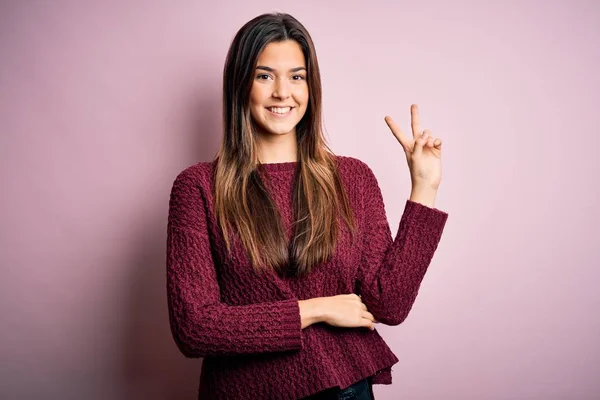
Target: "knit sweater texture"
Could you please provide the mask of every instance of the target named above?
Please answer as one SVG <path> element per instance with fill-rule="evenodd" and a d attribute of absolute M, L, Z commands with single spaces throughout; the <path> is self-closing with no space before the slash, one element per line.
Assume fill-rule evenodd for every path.
<path fill-rule="evenodd" d="M 349 199 L 358 229 L 358 242 L 352 243 L 346 224 L 341 222 L 337 247 L 330 260 L 314 267 L 304 278 L 282 277 L 274 272 L 256 273 L 240 240 L 234 240 L 231 253 L 227 252 L 222 233 L 214 216 L 213 200 L 215 161 L 197 163 L 181 172 L 173 184 L 169 205 L 167 249 L 167 297 L 171 332 L 178 349 L 188 358 L 203 358 L 198 394 L 200 399 L 277 399 L 286 400 L 299 399 L 333 387 L 345 388 L 364 378 L 371 377 L 373 384 L 392 384 L 391 367 L 399 361 L 377 331 L 366 328 L 339 328 L 320 322 L 302 329 L 298 300 L 357 293 L 378 322 L 388 325 L 398 325 L 405 320 L 417 296 L 419 288 L 441 238 L 448 214 L 440 210 L 407 200 L 395 239 L 391 235 L 380 187 L 371 169 L 363 162 L 353 157 L 335 156 L 341 180 Z M 259 172 L 278 208 L 289 241 L 293 219 L 292 188 L 299 162 L 269 163 Z"/>

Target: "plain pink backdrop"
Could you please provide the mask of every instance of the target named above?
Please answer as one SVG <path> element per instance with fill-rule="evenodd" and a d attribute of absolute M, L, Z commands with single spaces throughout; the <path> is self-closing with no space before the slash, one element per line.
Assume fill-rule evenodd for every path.
<path fill-rule="evenodd" d="M 306 0 L 302 2 L 251 1 L 143 1 L 1 1 L 0 6 L 0 151 L 2 206 L 0 210 L 0 397 L 4 399 L 194 399 L 202 361 L 183 358 L 175 346 L 168 325 L 165 282 L 166 224 L 169 194 L 175 175 L 190 164 L 211 159 L 220 141 L 221 72 L 229 42 L 243 23 L 262 12 L 285 11 L 297 17 L 313 35 L 322 70 L 325 128 L 333 151 L 367 161 L 378 177 L 394 234 L 410 189 L 408 170 L 402 150 L 382 119 L 391 114 L 409 134 L 409 104 L 420 104 L 422 125 L 443 139 L 443 179 L 435 206 L 450 213 L 445 232 L 408 320 L 398 327 L 377 326 L 401 361 L 393 368 L 393 386 L 375 386 L 377 399 L 600 399 L 599 202 L 600 45 L 600 3 L 591 1 L 391 1 L 383 2 Z"/>

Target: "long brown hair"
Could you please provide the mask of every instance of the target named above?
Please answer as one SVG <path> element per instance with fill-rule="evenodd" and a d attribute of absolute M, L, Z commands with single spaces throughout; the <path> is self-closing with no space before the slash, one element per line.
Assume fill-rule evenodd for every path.
<path fill-rule="evenodd" d="M 321 80 L 315 49 L 310 35 L 301 23 L 287 13 L 262 14 L 248 22 L 238 31 L 231 44 L 226 58 L 223 75 L 223 139 L 218 155 L 215 180 L 215 213 L 223 232 L 227 250 L 231 248 L 230 228 L 235 229 L 247 251 L 256 271 L 269 269 L 283 275 L 299 276 L 307 273 L 317 264 L 327 261 L 334 252 L 339 233 L 338 215 L 343 218 L 354 240 L 356 227 L 352 210 L 338 173 L 336 161 L 323 136 L 321 114 Z M 294 39 L 300 46 L 306 60 L 309 103 L 305 114 L 296 127 L 298 146 L 298 168 L 295 175 L 293 201 L 294 209 L 293 236 L 288 243 L 277 207 L 259 175 L 260 164 L 257 154 L 256 129 L 248 107 L 254 71 L 260 53 L 268 43 Z"/>

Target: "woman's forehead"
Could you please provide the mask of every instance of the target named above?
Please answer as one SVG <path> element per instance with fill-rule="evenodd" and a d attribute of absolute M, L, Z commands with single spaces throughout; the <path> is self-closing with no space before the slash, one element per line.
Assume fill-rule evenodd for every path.
<path fill-rule="evenodd" d="M 302 49 L 296 41 L 290 40 L 279 42 L 272 42 L 267 45 L 259 55 L 257 62 L 257 66 L 265 66 L 275 70 L 287 71 L 299 67 L 305 67 L 305 61 Z"/>

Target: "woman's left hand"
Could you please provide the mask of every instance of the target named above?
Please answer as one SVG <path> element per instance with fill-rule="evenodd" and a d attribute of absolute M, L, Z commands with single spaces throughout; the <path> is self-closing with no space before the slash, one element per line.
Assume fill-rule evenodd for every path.
<path fill-rule="evenodd" d="M 413 189 L 417 187 L 437 190 L 441 180 L 441 153 L 442 143 L 441 139 L 433 137 L 430 130 L 426 129 L 422 132 L 419 119 L 418 108 L 416 104 L 411 104 L 411 124 L 413 135 L 412 141 L 404 135 L 398 125 L 388 116 L 385 117 L 385 121 L 398 141 L 402 146 L 405 152 L 410 172 Z"/>

